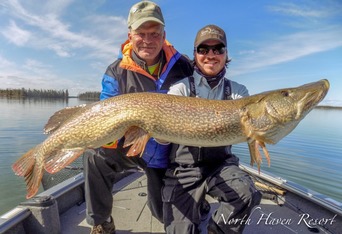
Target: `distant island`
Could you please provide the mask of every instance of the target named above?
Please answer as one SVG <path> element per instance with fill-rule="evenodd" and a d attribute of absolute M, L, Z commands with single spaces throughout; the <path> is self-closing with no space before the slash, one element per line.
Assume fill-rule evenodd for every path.
<path fill-rule="evenodd" d="M 41 90 L 35 89 L 27 89 L 23 88 L 19 89 L 11 89 L 7 88 L 9 89 L 0 89 L 0 97 L 13 98 L 44 98 L 59 99 L 78 98 L 84 100 L 95 100 L 95 101 L 99 100 L 100 92 L 87 92 L 81 93 L 76 96 L 69 96 L 69 94 L 68 90 L 54 90 L 48 89 L 50 90 L 39 89 Z"/>
<path fill-rule="evenodd" d="M 340 106 L 332 106 L 324 105 L 320 105 L 315 108 L 320 109 L 342 109 L 342 107 Z"/>

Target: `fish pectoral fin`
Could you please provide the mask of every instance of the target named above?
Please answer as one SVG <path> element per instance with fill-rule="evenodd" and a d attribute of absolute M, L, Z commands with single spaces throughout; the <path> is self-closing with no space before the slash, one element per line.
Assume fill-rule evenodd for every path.
<path fill-rule="evenodd" d="M 44 167 L 47 172 L 52 174 L 57 172 L 64 168 L 74 161 L 76 159 L 82 155 L 82 153 L 86 150 L 83 148 L 76 148 L 74 149 L 63 149 L 53 153 L 54 154 L 49 155 L 45 160 Z"/>
<path fill-rule="evenodd" d="M 269 168 L 270 166 L 270 158 L 269 153 L 264 142 L 256 141 L 257 147 L 258 147 L 262 148 L 264 155 L 268 163 Z"/>
<path fill-rule="evenodd" d="M 258 166 L 258 170 L 260 173 L 260 165 L 262 161 L 262 158 L 259 151 L 257 147 L 256 140 L 251 140 L 247 142 L 249 143 L 248 144 L 250 155 L 250 165 L 253 166 L 255 162 Z"/>
<path fill-rule="evenodd" d="M 129 156 L 135 156 L 139 154 L 140 154 L 140 157 L 144 151 L 146 144 L 150 138 L 150 136 L 146 131 L 141 128 L 134 126 L 128 129 L 125 134 L 125 139 L 123 147 L 127 147 L 131 145 L 131 146 L 126 155 Z"/>
<path fill-rule="evenodd" d="M 264 142 L 263 142 L 256 140 L 248 140 L 248 145 L 250 153 L 251 160 L 250 162 L 251 166 L 253 166 L 255 162 L 256 163 L 258 167 L 258 171 L 260 174 L 260 166 L 262 162 L 262 156 L 259 150 L 259 147 L 263 149 L 263 152 L 268 163 L 268 166 L 270 166 L 270 159 L 269 154 Z"/>

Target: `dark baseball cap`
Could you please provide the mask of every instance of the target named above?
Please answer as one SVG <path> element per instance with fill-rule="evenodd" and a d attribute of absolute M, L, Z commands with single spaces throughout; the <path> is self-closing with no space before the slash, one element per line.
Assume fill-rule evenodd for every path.
<path fill-rule="evenodd" d="M 149 21 L 153 21 L 158 23 L 162 25 L 165 25 L 163 16 L 160 7 L 156 4 L 150 1 L 141 1 L 132 6 L 129 12 L 128 19 L 128 27 L 133 29 L 134 31 L 138 28 L 144 23 Z"/>
<path fill-rule="evenodd" d="M 203 43 L 205 41 L 212 39 L 220 41 L 226 48 L 227 44 L 226 35 L 223 29 L 215 25 L 207 25 L 199 30 L 197 34 L 195 39 L 194 46 L 196 47 Z"/>

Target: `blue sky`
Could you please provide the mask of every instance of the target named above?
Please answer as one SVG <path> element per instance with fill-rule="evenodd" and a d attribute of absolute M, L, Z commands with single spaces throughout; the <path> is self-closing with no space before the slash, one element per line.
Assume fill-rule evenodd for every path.
<path fill-rule="evenodd" d="M 165 18 L 167 39 L 182 53 L 186 54 L 192 58 L 194 37 L 200 28 L 208 24 L 217 24 L 227 32 L 229 55 L 232 59 L 228 72 L 229 78 L 246 85 L 251 94 L 274 89 L 296 86 L 325 78 L 331 82 L 331 88 L 323 103 L 342 106 L 342 2 L 338 0 L 298 0 L 270 1 L 264 0 L 252 1 L 214 0 L 210 1 L 194 0 L 158 0 Z M 129 9 L 137 0 L 91 0 L 87 1 L 77 0 L 0 0 L 0 88 L 19 88 L 68 89 L 71 95 L 87 91 L 100 91 L 102 75 L 109 64 L 117 58 L 120 45 L 127 39 L 127 29 L 126 22 Z"/>

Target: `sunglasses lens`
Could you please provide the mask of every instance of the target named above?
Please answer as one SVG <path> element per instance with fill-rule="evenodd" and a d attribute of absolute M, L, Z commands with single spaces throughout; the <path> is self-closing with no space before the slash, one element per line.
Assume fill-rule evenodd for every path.
<path fill-rule="evenodd" d="M 198 54 L 204 55 L 208 54 L 211 49 L 215 55 L 224 54 L 225 52 L 225 46 L 223 44 L 219 44 L 219 45 L 210 46 L 206 45 L 199 45 L 196 50 Z"/>
<path fill-rule="evenodd" d="M 198 54 L 202 54 L 203 55 L 208 54 L 209 50 L 208 48 L 204 47 L 197 47 L 197 52 Z"/>
<path fill-rule="evenodd" d="M 227 49 L 223 46 L 220 46 L 216 48 L 217 55 L 218 54 L 224 54 L 225 53 L 225 49 Z M 215 54 L 216 54 L 215 51 L 216 50 L 213 50 Z"/>

